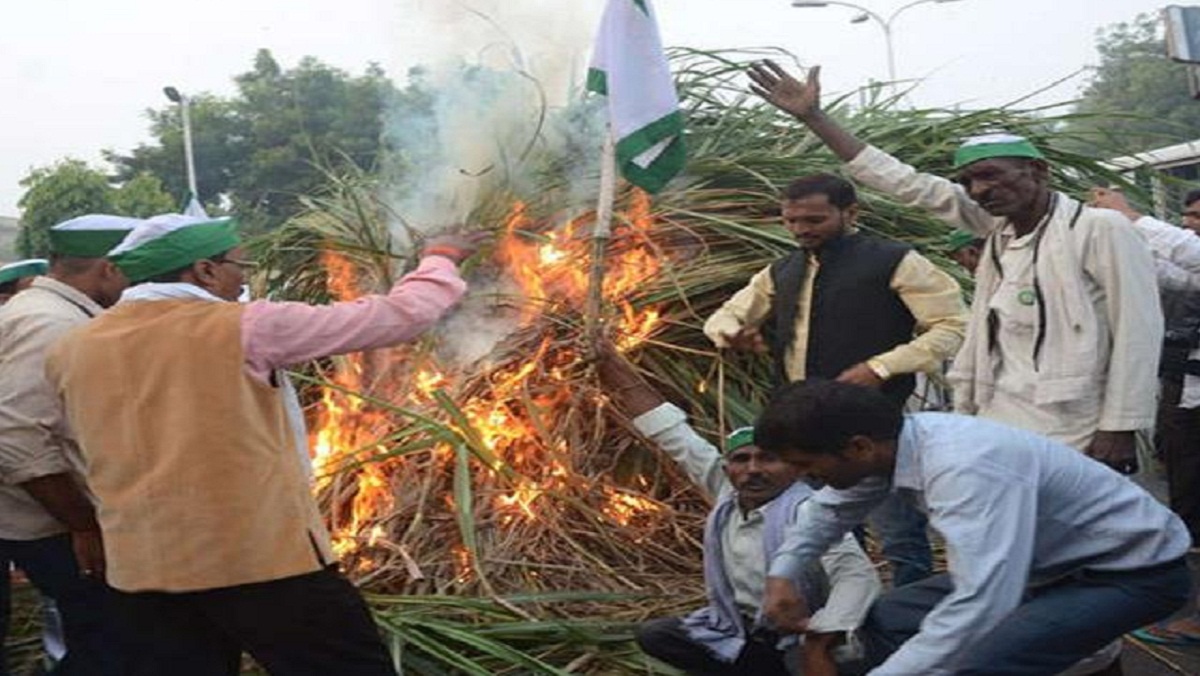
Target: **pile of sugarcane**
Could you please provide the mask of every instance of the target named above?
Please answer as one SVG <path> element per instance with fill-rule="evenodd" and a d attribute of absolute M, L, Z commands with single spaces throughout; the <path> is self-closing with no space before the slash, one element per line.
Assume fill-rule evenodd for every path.
<path fill-rule="evenodd" d="M 494 182 L 471 211 L 472 226 L 495 231 L 494 242 L 465 268 L 475 296 L 449 328 L 413 345 L 361 357 L 325 360 L 299 372 L 314 429 L 330 423 L 330 403 L 345 411 L 335 422 L 352 430 L 338 456 L 318 463 L 318 496 L 341 543 L 345 566 L 368 593 L 406 673 L 621 673 L 653 670 L 629 644 L 631 622 L 696 606 L 702 601 L 699 542 L 708 502 L 673 464 L 650 449 L 594 378 L 583 299 L 570 294 L 522 295 L 503 254 L 505 242 L 562 242 L 563 227 L 575 228 L 556 264 L 585 270 L 590 264 L 586 239 L 593 205 L 581 202 L 562 177 L 565 158 L 546 147 L 525 156 L 521 180 Z M 710 437 L 753 420 L 767 393 L 769 368 L 760 357 L 716 353 L 699 330 L 704 319 L 757 271 L 790 248 L 790 239 L 777 223 L 777 190 L 791 178 L 815 172 L 839 172 L 837 160 L 798 124 L 743 93 L 742 62 L 759 55 L 680 52 L 673 57 L 688 123 L 686 175 L 649 203 L 649 229 L 633 221 L 640 197 L 627 187 L 617 192 L 618 223 L 607 261 L 610 275 L 634 249 L 651 253 L 658 266 L 628 289 L 609 289 L 599 320 L 663 395 L 688 411 L 695 426 Z M 307 197 L 310 210 L 259 244 L 268 271 L 263 280 L 271 296 L 321 302 L 385 289 L 411 253 L 393 250 L 388 228 L 405 217 L 383 203 L 378 176 L 332 177 L 328 193 Z M 1048 153 L 1062 188 L 1076 193 L 1116 178 L 1085 157 L 1060 150 L 1055 118 L 1042 111 L 999 109 L 972 111 L 915 110 L 886 97 L 855 96 L 829 106 L 859 136 L 928 171 L 948 172 L 953 147 L 965 136 L 1001 128 L 1030 136 Z M 885 196 L 862 191 L 862 227 L 913 244 L 939 263 L 946 226 Z M 452 346 L 458 337 L 496 322 L 512 327 L 487 354 L 463 361 Z M 635 328 L 631 316 L 658 313 L 651 329 Z M 524 214 L 519 228 L 511 224 L 517 203 Z"/>

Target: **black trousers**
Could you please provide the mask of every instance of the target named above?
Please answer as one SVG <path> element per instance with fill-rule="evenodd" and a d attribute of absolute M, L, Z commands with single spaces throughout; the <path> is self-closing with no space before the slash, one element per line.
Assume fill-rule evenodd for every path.
<path fill-rule="evenodd" d="M 680 618 L 661 618 L 641 624 L 636 633 L 636 641 L 645 653 L 694 676 L 788 676 L 783 652 L 775 649 L 773 641 L 749 640 L 734 663 L 726 663 L 717 659 L 703 646 L 690 639 L 683 627 Z"/>
<path fill-rule="evenodd" d="M 1200 543 L 1200 409 L 1182 409 L 1178 407 L 1182 388 L 1181 384 L 1163 378 L 1157 424 L 1156 445 L 1165 463 L 1168 482 L 1170 508 L 1184 521 L 1195 543 Z"/>
<path fill-rule="evenodd" d="M 132 664 L 129 676 L 238 676 L 242 651 L 247 652 L 273 676 L 396 676 L 369 611 L 357 590 L 333 568 L 279 580 L 189 593 L 115 592 L 114 605 Z"/>
<path fill-rule="evenodd" d="M 0 540 L 0 676 L 10 675 L 5 663 L 7 657 L 3 645 L 8 633 L 11 609 L 9 567 L 12 562 L 23 571 L 39 592 L 54 600 L 61 616 L 67 654 L 51 673 L 55 676 L 122 676 L 121 653 L 111 644 L 116 640 L 117 630 L 110 606 L 111 592 L 101 583 L 80 575 L 69 535 L 63 534 L 40 539 L 24 541 Z"/>

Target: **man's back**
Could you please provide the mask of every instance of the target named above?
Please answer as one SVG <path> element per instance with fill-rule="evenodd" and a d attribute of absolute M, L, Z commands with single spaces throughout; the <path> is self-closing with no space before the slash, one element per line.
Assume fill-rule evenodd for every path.
<path fill-rule="evenodd" d="M 47 277 L 36 279 L 34 286 L 17 295 L 0 309 L 0 380 L 6 384 L 0 393 L 0 473 L 6 481 L 0 488 L 0 539 L 35 539 L 62 532 L 67 529 L 25 490 L 17 485 L 38 477 L 74 470 L 66 441 L 54 429 L 62 418 L 61 407 L 44 379 L 44 356 L 51 344 L 74 326 L 101 312 L 101 307 L 77 289 Z"/>
<path fill-rule="evenodd" d="M 88 484 L 97 496 L 112 585 L 124 591 L 190 591 L 272 580 L 315 571 L 333 561 L 327 533 L 308 490 L 279 391 L 248 375 L 240 342 L 241 305 L 200 300 L 167 300 L 124 303 L 59 341 L 47 357 L 47 376 L 62 397 L 88 466 Z"/>
<path fill-rule="evenodd" d="M 973 530 L 944 533 L 947 537 L 968 536 L 984 549 L 993 544 L 996 556 L 1005 557 L 1001 542 L 988 540 L 988 531 L 1018 527 L 1024 532 L 1011 534 L 1014 540 L 1031 538 L 1032 576 L 1041 580 L 1083 568 L 1098 570 L 1119 570 L 1149 566 L 1177 559 L 1186 553 L 1190 539 L 1180 520 L 1129 479 L 1064 445 L 1031 432 L 977 418 L 939 413 L 920 413 L 909 416 L 900 439 L 894 485 L 919 491 L 935 527 L 958 523 L 963 510 L 991 509 L 984 519 L 973 519 Z"/>

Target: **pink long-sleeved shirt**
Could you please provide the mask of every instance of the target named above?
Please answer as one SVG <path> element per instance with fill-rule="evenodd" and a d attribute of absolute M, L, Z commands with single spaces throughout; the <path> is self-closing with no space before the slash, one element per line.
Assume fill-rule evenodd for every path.
<path fill-rule="evenodd" d="M 264 382 L 270 383 L 273 370 L 320 357 L 389 346 L 410 340 L 433 326 L 466 292 L 466 284 L 459 275 L 455 263 L 443 256 L 429 256 L 422 259 L 417 269 L 401 278 L 387 294 L 368 295 L 353 301 L 317 306 L 294 302 L 253 301 L 246 306 L 242 319 L 242 339 L 246 365 L 250 373 Z"/>

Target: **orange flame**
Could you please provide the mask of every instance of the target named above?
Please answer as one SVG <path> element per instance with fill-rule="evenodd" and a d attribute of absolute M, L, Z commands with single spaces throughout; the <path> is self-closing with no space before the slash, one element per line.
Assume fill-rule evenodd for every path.
<path fill-rule="evenodd" d="M 545 497 L 570 481 L 565 442 L 548 440 L 536 419 L 543 412 L 561 410 L 572 399 L 566 381 L 581 357 L 569 348 L 555 347 L 548 336 L 533 354 L 519 364 L 490 374 L 486 389 L 461 403 L 459 407 L 483 449 L 494 457 L 486 477 L 504 486 L 491 500 L 503 526 L 544 517 L 551 506 Z M 595 219 L 591 214 L 576 217 L 546 232 L 522 203 L 516 203 L 507 217 L 496 257 L 527 300 L 520 319 L 527 325 L 548 309 L 574 310 L 582 306 L 588 291 L 591 242 L 582 236 Z M 627 213 L 619 218 L 614 233 L 614 245 L 607 258 L 602 297 L 618 310 L 613 321 L 618 349 L 625 351 L 640 345 L 659 329 L 663 321 L 656 307 L 638 309 L 628 300 L 637 296 L 647 280 L 659 274 L 660 263 L 648 237 L 653 224 L 649 195 L 636 190 Z M 364 451 L 384 450 L 377 445 L 393 427 L 386 415 L 371 409 L 361 397 L 348 396 L 344 391 L 359 392 L 368 384 L 362 355 L 348 355 L 322 396 L 312 440 L 318 492 L 329 487 L 335 472 Z M 334 504 L 331 517 L 335 552 L 340 555 L 361 554 L 388 540 L 379 522 L 395 508 L 395 498 L 386 463 L 368 462 L 355 467 L 349 510 Z M 635 493 L 603 486 L 601 512 L 623 527 L 643 515 L 661 511 L 662 505 Z M 401 399 L 418 406 L 432 404 L 436 390 L 452 391 L 456 379 L 425 359 L 412 373 Z M 322 256 L 330 294 L 343 301 L 362 294 L 354 264 L 339 253 L 325 252 Z M 471 580 L 474 574 L 468 550 L 461 543 L 451 548 L 458 583 Z M 433 453 L 438 462 L 449 462 L 455 449 L 441 443 Z M 534 380 L 564 384 L 547 393 L 544 387 L 533 393 L 529 385 Z"/>

